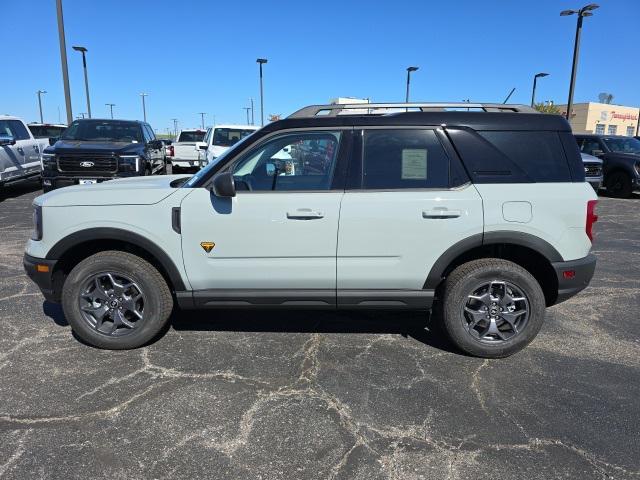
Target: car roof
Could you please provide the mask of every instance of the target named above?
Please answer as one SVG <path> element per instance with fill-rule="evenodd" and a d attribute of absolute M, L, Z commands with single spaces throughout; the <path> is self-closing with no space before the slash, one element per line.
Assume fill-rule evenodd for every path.
<path fill-rule="evenodd" d="M 74 122 L 90 122 L 94 121 L 105 122 L 122 122 L 142 124 L 147 124 L 147 122 L 139 120 L 118 119 L 94 118 L 82 118 L 74 120 Z"/>
<path fill-rule="evenodd" d="M 219 128 L 231 128 L 236 129 L 255 130 L 259 130 L 260 128 L 259 126 L 253 125 L 231 124 L 218 124 L 213 127 L 214 129 Z"/>
<path fill-rule="evenodd" d="M 542 130 L 571 132 L 570 126 L 564 117 L 558 115 L 534 113 L 523 113 L 460 111 L 416 112 L 410 111 L 385 115 L 346 115 L 303 117 L 290 117 L 271 123 L 263 128 L 267 131 L 273 131 L 291 128 L 355 126 L 361 127 L 372 126 L 434 126 L 465 127 L 477 130 Z"/>

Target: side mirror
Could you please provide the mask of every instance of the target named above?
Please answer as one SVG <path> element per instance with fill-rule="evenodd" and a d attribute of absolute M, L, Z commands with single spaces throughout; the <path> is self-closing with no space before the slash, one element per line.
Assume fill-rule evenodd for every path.
<path fill-rule="evenodd" d="M 200 145 L 197 147 L 201 150 L 206 150 L 208 149 L 208 145 L 204 144 L 205 145 Z"/>
<path fill-rule="evenodd" d="M 235 197 L 236 195 L 235 182 L 232 173 L 228 172 L 224 172 L 219 174 L 214 177 L 211 186 L 211 190 L 216 196 L 221 197 Z"/>
<path fill-rule="evenodd" d="M 14 137 L 9 135 L 0 135 L 0 146 L 13 145 L 15 145 L 16 141 Z"/>
<path fill-rule="evenodd" d="M 267 163 L 265 166 L 266 171 L 267 175 L 271 177 L 275 175 L 276 173 L 277 168 L 276 167 L 273 163 Z"/>
<path fill-rule="evenodd" d="M 49 145 L 52 146 L 58 141 L 59 137 L 50 137 L 48 141 L 49 141 Z"/>

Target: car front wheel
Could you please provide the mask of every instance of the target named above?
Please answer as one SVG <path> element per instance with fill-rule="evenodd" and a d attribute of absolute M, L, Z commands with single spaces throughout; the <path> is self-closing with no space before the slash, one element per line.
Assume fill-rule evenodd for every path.
<path fill-rule="evenodd" d="M 173 307 L 173 300 L 166 282 L 158 270 L 140 257 L 122 251 L 105 251 L 94 254 L 76 265 L 65 280 L 62 297 L 62 304 L 65 315 L 73 330 L 82 340 L 96 347 L 110 349 L 127 349 L 139 347 L 149 342 L 160 332 L 167 322 Z"/>
<path fill-rule="evenodd" d="M 536 280 L 527 270 L 512 262 L 500 259 L 488 258 L 468 262 L 456 268 L 445 281 L 444 290 L 441 306 L 441 313 L 444 329 L 454 344 L 468 354 L 486 358 L 500 358 L 514 354 L 530 343 L 535 337 L 543 324 L 546 305 L 544 295 L 540 286 Z"/>
<path fill-rule="evenodd" d="M 632 182 L 631 178 L 627 173 L 620 171 L 614 172 L 607 177 L 605 185 L 608 193 L 612 196 L 618 198 L 627 198 L 631 196 L 632 190 Z"/>

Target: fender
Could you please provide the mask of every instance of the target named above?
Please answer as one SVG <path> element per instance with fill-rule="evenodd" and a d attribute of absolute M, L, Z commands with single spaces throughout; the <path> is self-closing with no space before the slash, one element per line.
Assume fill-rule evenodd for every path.
<path fill-rule="evenodd" d="M 508 244 L 517 245 L 529 248 L 543 255 L 550 263 L 563 261 L 562 257 L 559 253 L 551 244 L 540 238 L 530 234 L 514 231 L 494 231 L 481 234 L 476 234 L 466 238 L 453 245 L 442 254 L 434 264 L 429 273 L 423 288 L 428 289 L 435 289 L 440 282 L 447 267 L 459 256 L 475 248 L 483 246 L 499 244 Z"/>
<path fill-rule="evenodd" d="M 85 242 L 97 240 L 117 240 L 127 242 L 140 247 L 148 252 L 161 264 L 169 277 L 175 291 L 181 291 L 186 290 L 185 285 L 179 271 L 167 253 L 160 247 L 141 235 L 124 230 L 115 228 L 91 228 L 73 233 L 57 242 L 49 251 L 46 256 L 46 259 L 53 260 L 58 260 L 70 249 Z"/>

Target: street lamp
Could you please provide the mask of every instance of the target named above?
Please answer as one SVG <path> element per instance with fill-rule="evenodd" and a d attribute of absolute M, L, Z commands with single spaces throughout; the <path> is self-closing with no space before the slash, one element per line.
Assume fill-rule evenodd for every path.
<path fill-rule="evenodd" d="M 411 66 L 406 69 L 407 71 L 406 95 L 405 102 L 406 103 L 410 102 L 409 101 L 410 83 L 410 77 L 411 73 L 416 71 L 420 68 L 415 66 Z"/>
<path fill-rule="evenodd" d="M 250 114 L 251 108 L 250 106 L 248 107 L 242 107 L 246 112 L 247 125 L 251 124 L 250 123 Z"/>
<path fill-rule="evenodd" d="M 43 90 L 38 90 L 37 92 L 39 108 L 40 119 L 40 123 L 44 123 L 43 120 L 42 104 L 41 99 L 41 94 L 45 94 L 48 92 Z"/>
<path fill-rule="evenodd" d="M 537 83 L 537 79 L 540 78 L 545 77 L 549 75 L 548 73 L 537 73 L 534 77 L 531 102 L 531 107 L 535 107 L 535 95 Z"/>
<path fill-rule="evenodd" d="M 263 100 L 263 64 L 267 64 L 268 60 L 264 58 L 258 58 L 256 61 L 259 65 L 260 92 L 260 98 L 261 120 L 261 126 L 264 126 Z"/>
<path fill-rule="evenodd" d="M 199 113 L 201 116 L 201 122 L 202 130 L 206 129 L 205 128 L 204 115 L 206 115 L 206 112 L 199 112 Z"/>
<path fill-rule="evenodd" d="M 117 105 L 116 104 L 110 103 L 106 103 L 105 105 L 110 107 L 111 120 L 112 118 L 113 120 L 113 107 Z"/>
<path fill-rule="evenodd" d="M 174 125 L 174 136 L 177 137 L 177 129 L 178 119 L 176 118 L 174 118 L 170 120 L 172 120 Z"/>
<path fill-rule="evenodd" d="M 140 95 L 142 98 L 143 116 L 144 121 L 146 122 L 147 120 L 146 114 L 146 110 L 145 97 L 149 95 L 148 94 L 143 92 L 144 93 L 140 93 Z"/>
<path fill-rule="evenodd" d="M 56 0 L 57 21 L 58 27 L 60 52 L 65 99 L 67 124 L 72 124 L 73 119 L 68 73 L 68 68 L 66 46 L 62 4 L 62 0 Z"/>
<path fill-rule="evenodd" d="M 593 15 L 592 11 L 600 7 L 596 4 L 589 4 L 576 11 L 577 10 L 565 10 L 560 13 L 561 16 L 570 16 L 577 13 L 577 23 L 574 47 L 572 71 L 571 76 L 566 116 L 568 121 L 570 118 L 573 101 L 575 82 L 577 71 L 578 58 L 579 54 L 580 40 L 583 18 Z"/>
<path fill-rule="evenodd" d="M 86 55 L 87 49 L 81 46 L 72 46 L 73 49 L 82 53 L 83 64 L 86 96 L 87 103 L 88 117 L 91 118 L 91 111 L 90 102 L 89 89 L 87 69 L 86 59 Z"/>

